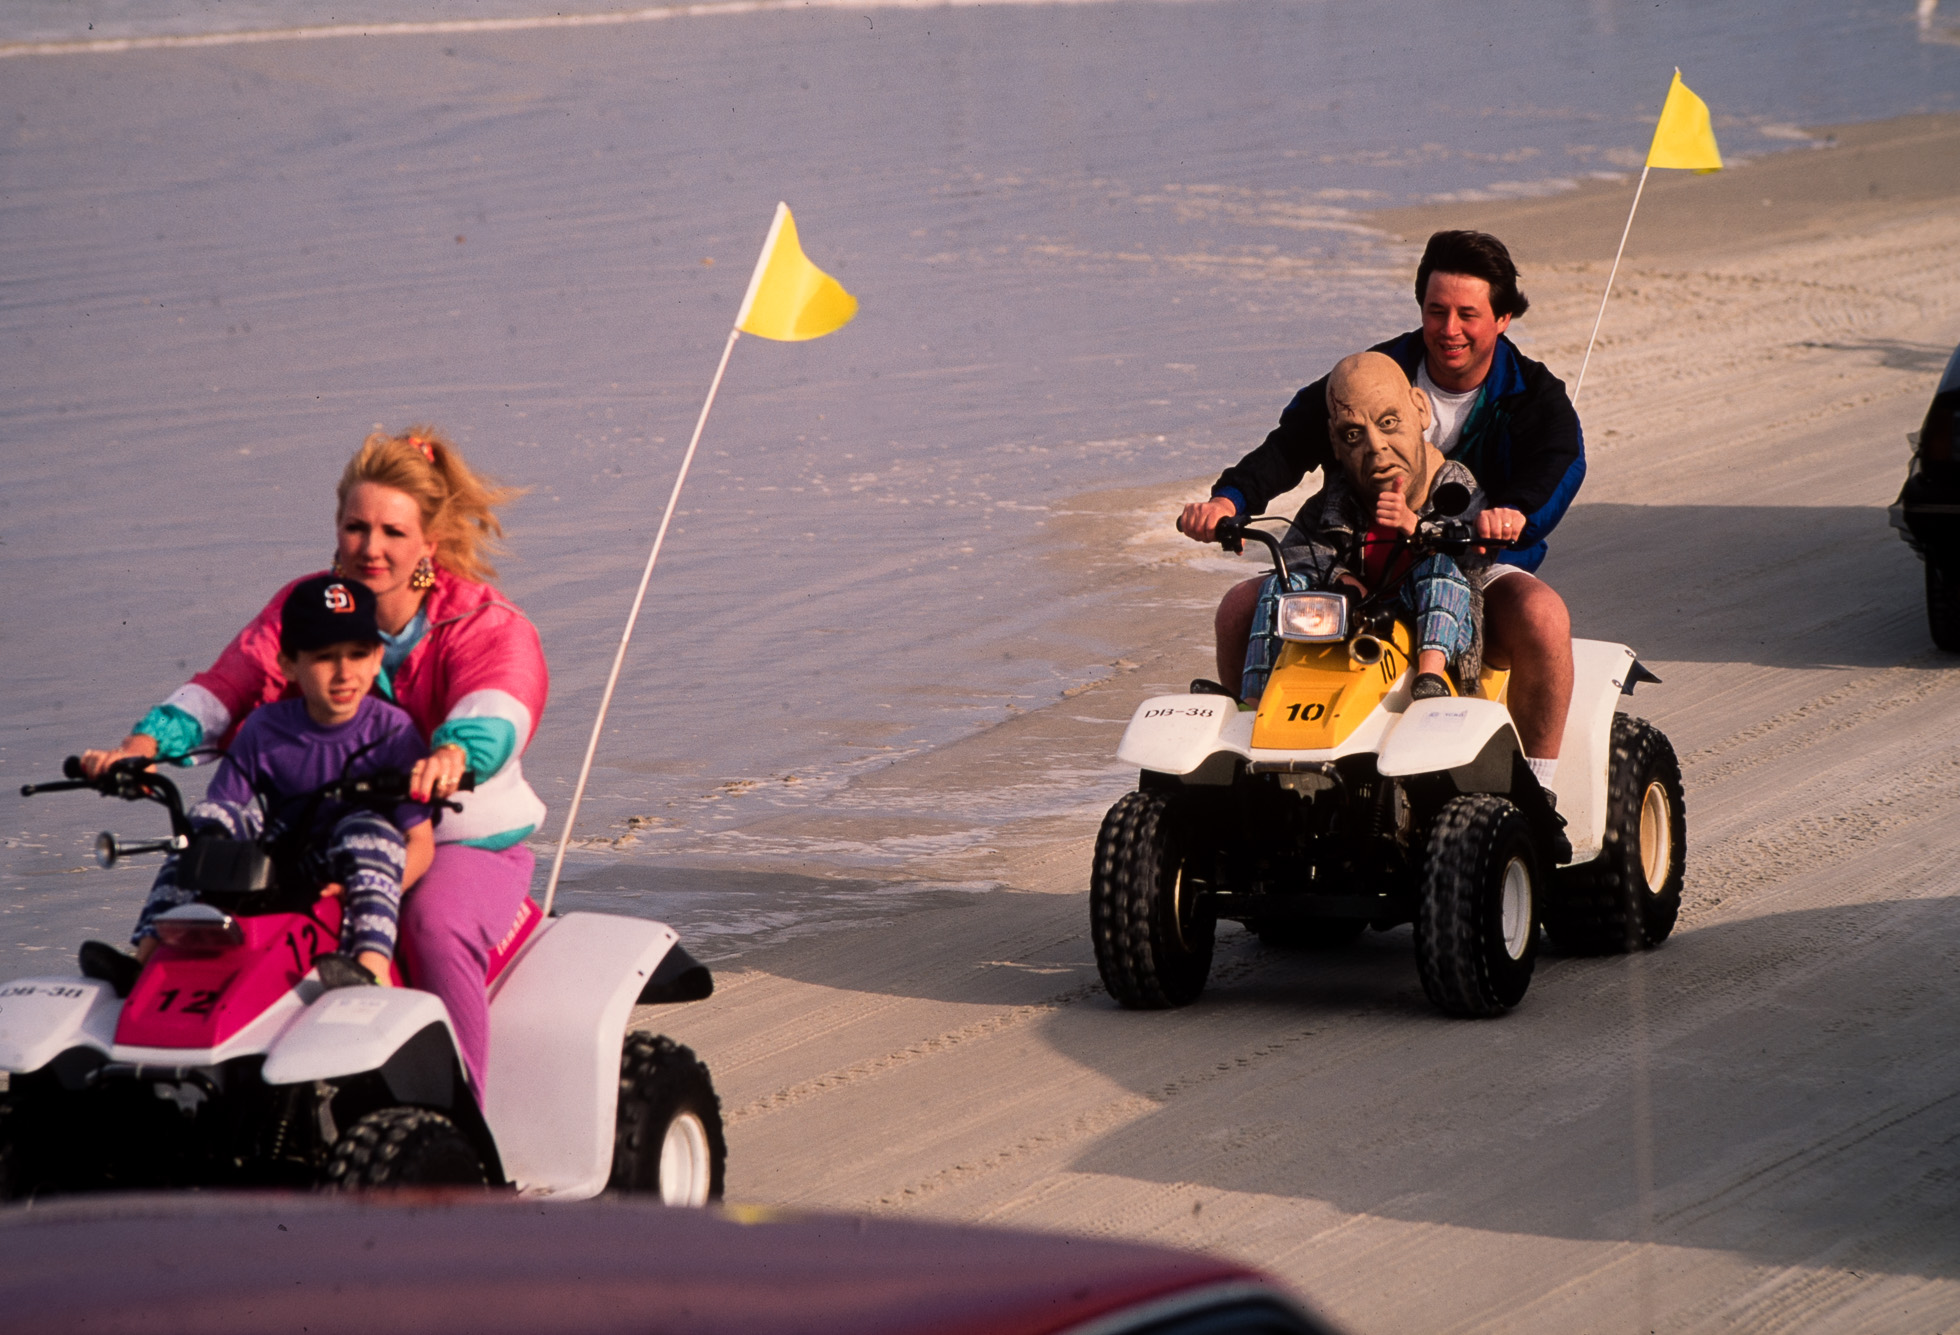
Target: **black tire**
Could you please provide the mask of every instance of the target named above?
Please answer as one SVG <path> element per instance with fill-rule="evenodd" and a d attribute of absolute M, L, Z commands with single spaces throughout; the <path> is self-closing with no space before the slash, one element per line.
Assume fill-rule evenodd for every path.
<path fill-rule="evenodd" d="M 478 1150 L 450 1118 L 429 1109 L 398 1106 L 379 1109 L 359 1119 L 335 1141 L 324 1176 L 324 1186 L 330 1190 L 352 1191 L 413 1186 L 486 1186 L 488 1177 Z"/>
<path fill-rule="evenodd" d="M 1681 899 L 1687 837 L 1684 794 L 1678 760 L 1666 736 L 1644 720 L 1616 713 L 1611 732 L 1607 811 L 1602 852 L 1595 860 L 1562 871 L 1545 911 L 1547 933 L 1559 951 L 1577 955 L 1615 954 L 1656 947 L 1668 937 L 1677 921 Z"/>
<path fill-rule="evenodd" d="M 723 1197 L 727 1151 L 719 1102 L 707 1067 L 688 1048 L 660 1035 L 628 1034 L 623 1050 L 610 1189 L 618 1192 L 655 1194 L 669 1205 L 699 1206 Z"/>
<path fill-rule="evenodd" d="M 1475 1018 L 1499 1015 L 1516 1005 L 1526 993 L 1535 963 L 1542 859 L 1528 819 L 1505 797 L 1481 794 L 1457 797 L 1445 803 L 1431 828 L 1414 926 L 1418 972 L 1426 995 L 1437 1007 L 1450 1015 Z"/>
<path fill-rule="evenodd" d="M 156 1156 L 156 1122 L 140 1116 L 150 1109 L 139 1105 L 136 1116 L 122 1118 L 105 1117 L 105 1103 L 113 1110 L 126 1111 L 129 1106 L 97 1089 L 90 1098 L 64 1092 L 48 1067 L 37 1072 L 11 1075 L 9 1091 L 0 1095 L 0 1200 L 17 1200 L 118 1186 L 139 1189 L 153 1184 L 126 1170 L 153 1166 Z"/>
<path fill-rule="evenodd" d="M 1925 580 L 1927 611 L 1931 639 L 1940 650 L 1960 653 L 1960 568 L 1948 569 L 1932 558 L 1925 562 Z"/>
<path fill-rule="evenodd" d="M 1189 886 L 1190 823 L 1174 799 L 1162 793 L 1134 791 L 1121 798 L 1109 811 L 1098 834 L 1091 883 L 1091 934 L 1099 971 L 1110 997 L 1129 1009 L 1161 1009 L 1188 1005 L 1201 995 L 1210 969 L 1216 921 L 1198 913 Z"/>
<path fill-rule="evenodd" d="M 24 1157 L 17 1143 L 18 1123 L 9 1095 L 0 1095 L 0 1201 L 14 1200 L 28 1194 L 31 1188 L 24 1175 Z"/>
<path fill-rule="evenodd" d="M 1330 951 L 1349 945 L 1364 933 L 1368 925 L 1367 920 L 1336 918 L 1308 918 L 1288 921 L 1261 921 L 1247 925 L 1258 935 L 1262 945 L 1269 948 L 1290 951 Z"/>

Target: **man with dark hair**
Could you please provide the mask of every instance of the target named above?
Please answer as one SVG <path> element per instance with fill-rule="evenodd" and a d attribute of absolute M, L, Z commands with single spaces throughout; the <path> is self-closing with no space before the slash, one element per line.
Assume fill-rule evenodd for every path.
<path fill-rule="evenodd" d="M 1430 441 L 1447 457 L 1471 469 L 1489 500 L 1476 525 L 1480 536 L 1509 544 L 1484 577 L 1485 662 L 1512 672 L 1507 699 L 1533 772 L 1550 786 L 1573 686 L 1569 615 L 1559 595 L 1532 574 L 1545 557 L 1547 536 L 1564 515 L 1586 474 L 1581 427 L 1562 383 L 1543 364 L 1524 357 L 1505 335 L 1512 319 L 1529 309 L 1511 256 L 1498 238 L 1475 231 L 1444 231 L 1432 235 L 1417 271 L 1416 295 L 1422 314 L 1422 327 L 1373 347 L 1397 363 L 1432 406 Z M 1296 486 L 1308 471 L 1332 466 L 1325 376 L 1297 393 L 1264 443 L 1219 477 L 1208 501 L 1185 506 L 1178 529 L 1197 541 L 1212 541 L 1221 519 L 1258 513 L 1274 497 Z M 1215 623 L 1219 680 L 1236 697 L 1261 580 L 1237 584 L 1222 600 Z"/>

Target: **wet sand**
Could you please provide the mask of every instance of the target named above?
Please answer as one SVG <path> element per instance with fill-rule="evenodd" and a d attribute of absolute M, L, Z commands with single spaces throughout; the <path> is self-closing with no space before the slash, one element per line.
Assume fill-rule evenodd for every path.
<path fill-rule="evenodd" d="M 1086 940 L 1088 855 L 1100 809 L 1131 781 L 1110 758 L 1133 706 L 1208 670 L 1208 607 L 1234 570 L 1165 532 L 1170 507 L 1205 484 L 1076 497 L 1052 552 L 1108 590 L 1101 610 L 1129 646 L 1090 690 L 852 783 L 820 822 L 788 818 L 750 831 L 821 874 L 819 834 L 910 847 L 904 873 L 1003 888 L 893 906 L 846 931 L 740 953 L 707 1004 L 644 1017 L 708 1055 L 730 1115 L 731 1197 L 1142 1237 L 1215 1249 L 1274 1268 L 1351 1330 L 1942 1330 L 1960 1321 L 1960 1233 L 1949 1183 L 1960 1168 L 1957 952 L 1960 948 L 1960 664 L 1930 648 L 1916 560 L 1884 523 L 1919 416 L 1960 330 L 1960 217 L 1950 163 L 1960 124 L 1949 118 L 1838 129 L 1838 146 L 1651 185 L 1582 401 L 1592 472 L 1543 572 L 1570 601 L 1580 634 L 1625 640 L 1666 680 L 1631 703 L 1670 734 L 1685 766 L 1690 826 L 1686 909 L 1666 947 L 1633 961 L 1544 958 L 1525 1005 L 1501 1022 L 1451 1023 L 1425 1007 L 1404 928 L 1321 957 L 1276 954 L 1227 924 L 1206 997 L 1176 1014 L 1124 1014 L 1100 990 Z M 1535 305 L 1515 333 L 1571 382 L 1612 252 L 1585 251 L 1580 224 L 1615 238 L 1632 181 L 1551 200 L 1398 212 L 1373 221 L 1408 236 L 1442 224 L 1490 226 L 1514 245 Z M 1047 814 L 989 827 L 984 816 L 1004 789 L 1045 791 Z"/>

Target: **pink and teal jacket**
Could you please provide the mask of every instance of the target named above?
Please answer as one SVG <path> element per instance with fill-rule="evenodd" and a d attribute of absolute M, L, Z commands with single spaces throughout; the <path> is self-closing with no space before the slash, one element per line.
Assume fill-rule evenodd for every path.
<path fill-rule="evenodd" d="M 455 795 L 464 810 L 446 813 L 437 828 L 437 840 L 500 850 L 521 841 L 542 823 L 546 808 L 522 776 L 520 757 L 534 733 L 548 696 L 548 673 L 538 634 L 525 615 L 493 588 L 459 578 L 439 568 L 419 618 L 427 627 L 391 677 L 384 673 L 375 689 L 405 710 L 432 747 L 451 743 L 463 747 L 478 778 L 475 791 Z M 160 757 L 180 760 L 200 745 L 226 746 L 244 718 L 260 705 L 298 694 L 277 667 L 281 607 L 296 580 L 278 591 L 260 614 L 238 634 L 209 669 L 198 674 L 149 713 L 134 731 L 157 738 Z"/>

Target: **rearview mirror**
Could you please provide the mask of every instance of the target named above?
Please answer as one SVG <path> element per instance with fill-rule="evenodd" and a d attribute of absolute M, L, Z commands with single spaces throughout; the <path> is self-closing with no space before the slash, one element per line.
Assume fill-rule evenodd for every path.
<path fill-rule="evenodd" d="M 1469 506 L 1471 499 L 1471 491 L 1459 482 L 1448 482 L 1436 487 L 1431 496 L 1431 507 L 1436 514 L 1448 518 L 1454 518 L 1461 515 Z"/>

